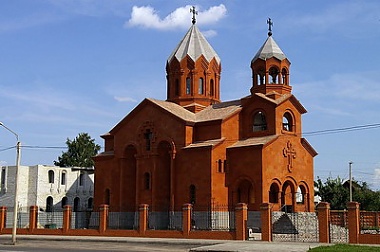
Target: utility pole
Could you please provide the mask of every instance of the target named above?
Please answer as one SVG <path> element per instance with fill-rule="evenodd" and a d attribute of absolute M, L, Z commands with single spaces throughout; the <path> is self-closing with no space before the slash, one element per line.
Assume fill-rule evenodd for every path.
<path fill-rule="evenodd" d="M 349 194 L 350 202 L 352 202 L 352 166 L 353 162 L 351 160 L 349 163 Z"/>
<path fill-rule="evenodd" d="M 15 135 L 17 143 L 16 148 L 16 166 L 15 175 L 14 180 L 15 178 L 14 197 L 14 207 L 13 218 L 12 237 L 12 244 L 15 245 L 16 243 L 17 224 L 18 214 L 18 172 L 20 168 L 21 145 L 21 143 L 19 140 L 18 134 L 16 133 L 6 126 L 1 122 L 0 121 L 0 125 L 10 132 Z"/>

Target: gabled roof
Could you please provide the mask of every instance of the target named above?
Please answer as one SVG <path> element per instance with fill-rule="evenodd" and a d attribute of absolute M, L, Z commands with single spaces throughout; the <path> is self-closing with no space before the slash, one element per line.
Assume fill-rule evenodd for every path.
<path fill-rule="evenodd" d="M 287 100 L 290 100 L 293 104 L 299 111 L 302 114 L 307 112 L 306 108 L 304 107 L 294 95 L 290 93 L 288 94 L 284 94 L 280 97 L 276 99 L 273 99 L 269 97 L 265 94 L 261 93 L 256 93 L 253 95 L 255 95 L 264 99 L 276 105 L 279 105 Z M 268 93 L 269 96 L 272 93 Z"/>
<path fill-rule="evenodd" d="M 254 137 L 242 140 L 237 141 L 237 142 L 227 148 L 233 148 L 251 146 L 262 146 L 266 144 L 279 137 L 278 135 L 271 135 L 267 136 L 259 137 Z"/>
<path fill-rule="evenodd" d="M 175 103 L 166 101 L 158 100 L 150 98 L 147 98 L 145 99 L 159 106 L 170 113 L 185 121 L 190 122 L 195 122 L 195 114 L 191 112 L 179 105 Z"/>
<path fill-rule="evenodd" d="M 234 101 L 229 101 L 211 105 L 196 114 L 196 122 L 200 122 L 216 120 L 222 120 L 227 118 L 233 114 L 241 110 L 241 104 L 240 100 L 236 100 Z"/>
<path fill-rule="evenodd" d="M 184 108 L 176 103 L 148 98 L 146 99 L 154 103 L 170 113 L 180 118 L 185 121 L 197 123 L 195 122 L 202 122 L 218 120 L 222 120 L 227 118 L 238 111 L 240 111 L 241 107 L 240 100 L 225 102 L 220 103 L 211 105 L 207 107 L 203 110 L 197 113 L 193 113 Z"/>
<path fill-rule="evenodd" d="M 199 30 L 195 24 L 193 24 L 188 31 L 184 37 L 169 57 L 167 61 L 169 64 L 173 58 L 176 58 L 179 62 L 183 59 L 187 57 L 187 55 L 195 62 L 202 54 L 209 63 L 214 57 L 218 64 L 220 63 L 220 58 Z"/>
<path fill-rule="evenodd" d="M 256 54 L 252 60 L 252 62 L 253 62 L 258 59 L 266 60 L 272 57 L 274 57 L 280 60 L 286 59 L 287 58 L 280 48 L 271 36 L 270 35 Z"/>
<path fill-rule="evenodd" d="M 226 138 L 223 138 L 219 139 L 215 139 L 203 141 L 196 142 L 189 145 L 183 148 L 183 149 L 187 149 L 203 147 L 213 147 L 218 145 L 224 141 L 225 139 Z"/>

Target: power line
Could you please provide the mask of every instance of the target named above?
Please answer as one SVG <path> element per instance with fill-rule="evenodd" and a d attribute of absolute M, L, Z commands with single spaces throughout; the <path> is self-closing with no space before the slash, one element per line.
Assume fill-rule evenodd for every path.
<path fill-rule="evenodd" d="M 375 123 L 377 124 L 371 124 L 355 126 L 341 128 L 329 129 L 316 131 L 308 132 L 304 132 L 303 135 L 310 135 L 308 136 L 319 135 L 330 134 L 347 132 L 352 131 L 365 130 L 369 129 L 380 128 L 380 123 Z"/>

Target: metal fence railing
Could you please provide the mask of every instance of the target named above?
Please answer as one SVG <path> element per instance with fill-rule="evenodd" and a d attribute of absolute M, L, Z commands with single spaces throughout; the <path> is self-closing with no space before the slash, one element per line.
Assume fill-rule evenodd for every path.
<path fill-rule="evenodd" d="M 193 207 L 192 214 L 192 230 L 221 230 L 226 231 L 231 230 L 235 230 L 235 210 L 225 205 L 214 205 L 212 206 L 197 206 Z"/>

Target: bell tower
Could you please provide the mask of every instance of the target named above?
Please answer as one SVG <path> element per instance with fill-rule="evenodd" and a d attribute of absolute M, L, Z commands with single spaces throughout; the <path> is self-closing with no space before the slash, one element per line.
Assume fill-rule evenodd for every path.
<path fill-rule="evenodd" d="M 194 6 L 189 10 L 193 14 L 192 21 L 192 25 L 184 37 L 169 57 L 166 64 L 167 80 L 167 100 L 178 104 L 194 113 L 199 112 L 211 104 L 220 103 L 220 85 L 221 63 L 220 58 L 196 26 L 196 11 Z"/>
<path fill-rule="evenodd" d="M 266 21 L 269 26 L 267 39 L 251 61 L 252 77 L 252 81 L 251 94 L 257 93 L 261 93 L 272 96 L 276 99 L 279 95 L 284 94 L 291 93 L 292 88 L 289 84 L 289 74 L 290 62 L 272 37 L 272 29 L 273 23 L 270 18 Z"/>

